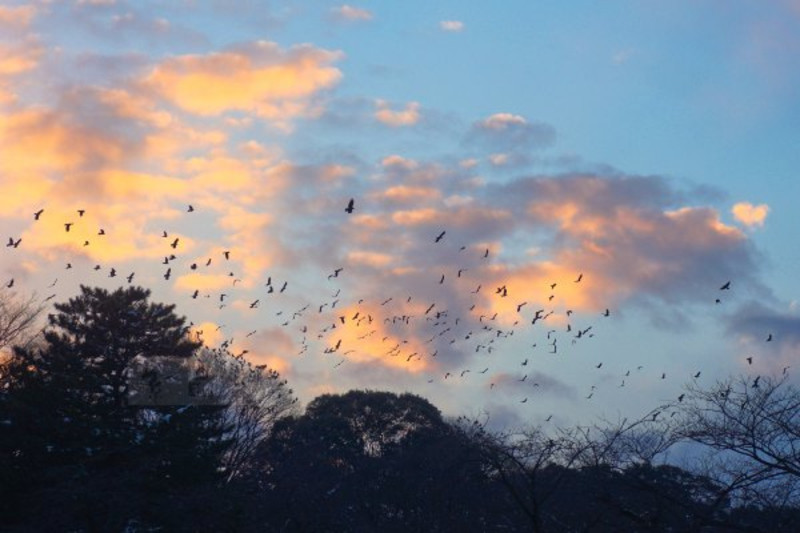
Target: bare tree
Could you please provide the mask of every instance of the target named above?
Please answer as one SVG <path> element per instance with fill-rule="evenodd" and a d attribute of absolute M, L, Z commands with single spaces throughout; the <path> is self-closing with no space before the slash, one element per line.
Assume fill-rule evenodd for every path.
<path fill-rule="evenodd" d="M 278 372 L 263 365 L 254 365 L 240 356 L 235 356 L 223 348 L 205 348 L 197 355 L 197 361 L 209 378 L 203 389 L 203 394 L 213 398 L 215 403 L 225 405 L 226 412 L 225 417 L 228 429 L 224 437 L 232 441 L 223 461 L 228 481 L 235 479 L 247 468 L 255 450 L 261 441 L 268 437 L 275 422 L 279 419 L 297 413 L 297 401 L 287 383 Z"/>
<path fill-rule="evenodd" d="M 676 406 L 680 411 L 680 437 L 711 449 L 711 453 L 701 459 L 704 469 L 726 485 L 741 498 L 752 502 L 754 498 L 766 505 L 788 505 L 800 502 L 800 390 L 790 384 L 785 375 L 780 378 L 761 376 L 755 378 L 741 377 L 724 380 L 705 390 L 692 383 L 686 387 L 685 399 Z"/>
<path fill-rule="evenodd" d="M 37 321 L 41 315 L 44 307 L 38 300 L 37 296 L 33 295 L 27 298 L 21 298 L 14 292 L 3 290 L 0 294 L 0 354 L 15 345 L 23 345 L 31 342 L 38 336 L 33 332 L 37 325 Z"/>
<path fill-rule="evenodd" d="M 480 442 L 484 453 L 484 460 L 497 480 L 504 486 L 533 531 L 571 530 L 593 527 L 608 519 L 612 510 L 631 524 L 647 523 L 652 517 L 641 517 L 618 502 L 612 493 L 596 495 L 597 507 L 584 504 L 573 506 L 573 514 L 563 506 L 574 499 L 585 500 L 585 492 L 591 484 L 603 486 L 612 481 L 617 488 L 624 485 L 635 491 L 649 492 L 653 499 L 663 498 L 655 484 L 663 481 L 665 474 L 652 475 L 654 465 L 664 465 L 669 450 L 677 442 L 672 417 L 662 417 L 662 410 L 655 410 L 637 419 L 624 419 L 614 422 L 603 420 L 590 426 L 559 428 L 547 433 L 538 427 L 500 434 L 485 431 L 479 423 L 473 423 L 472 438 Z M 637 469 L 650 469 L 650 477 L 627 474 Z M 577 507 L 581 507 L 580 517 L 576 513 Z"/>

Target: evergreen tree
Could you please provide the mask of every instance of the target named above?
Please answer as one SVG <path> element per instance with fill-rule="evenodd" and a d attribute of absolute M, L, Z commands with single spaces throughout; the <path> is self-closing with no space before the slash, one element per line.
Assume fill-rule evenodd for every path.
<path fill-rule="evenodd" d="M 137 286 L 110 291 L 82 286 L 80 295 L 54 307 L 57 312 L 49 316 L 42 346 L 33 348 L 16 348 L 2 375 L 2 399 L 0 405 L 2 466 L 10 479 L 3 500 L 22 521 L 37 511 L 67 528 L 76 526 L 105 529 L 121 529 L 127 520 L 141 515 L 143 509 L 170 511 L 159 502 L 172 501 L 183 490 L 197 492 L 202 487 L 212 487 L 219 477 L 218 465 L 228 443 L 222 437 L 225 430 L 220 406 L 186 405 L 132 406 L 132 375 L 139 361 L 168 356 L 172 361 L 191 358 L 201 344 L 190 339 L 185 320 L 174 313 L 174 306 L 148 302 L 150 291 Z M 152 524 L 163 517 L 150 516 Z"/>

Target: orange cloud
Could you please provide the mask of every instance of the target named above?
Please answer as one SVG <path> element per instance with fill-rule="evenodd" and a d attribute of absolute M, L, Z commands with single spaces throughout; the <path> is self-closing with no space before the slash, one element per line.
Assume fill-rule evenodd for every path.
<path fill-rule="evenodd" d="M 333 13 L 338 19 L 349 21 L 367 21 L 372 19 L 373 15 L 370 11 L 345 4 L 339 7 L 331 9 Z"/>
<path fill-rule="evenodd" d="M 306 113 L 309 108 L 307 100 L 320 90 L 332 87 L 341 77 L 341 72 L 331 64 L 342 57 L 342 53 L 326 51 L 305 44 L 283 52 L 275 42 L 258 41 L 247 45 L 208 55 L 186 55 L 168 59 L 154 69 L 146 79 L 145 84 L 176 106 L 191 113 L 210 116 L 233 110 L 253 112 L 265 118 L 282 120 Z"/>
<path fill-rule="evenodd" d="M 12 76 L 34 69 L 38 64 L 40 58 L 43 53 L 42 47 L 32 42 L 29 42 L 22 45 L 7 45 L 0 43 L 0 76 Z"/>
<path fill-rule="evenodd" d="M 765 204 L 754 205 L 748 202 L 739 202 L 732 207 L 732 213 L 737 221 L 748 227 L 762 227 L 764 224 L 769 211 L 769 206 Z"/>
<path fill-rule="evenodd" d="M 28 5 L 26 6 L 17 6 L 13 7 L 5 6 L 0 6 L 0 26 L 6 26 L 10 28 L 27 28 L 30 24 L 36 14 L 37 10 L 35 6 Z"/>
<path fill-rule="evenodd" d="M 404 202 L 415 202 L 423 200 L 434 200 L 439 198 L 441 194 L 438 190 L 430 187 L 420 187 L 416 186 L 397 185 L 387 189 L 380 194 L 385 199 Z"/>
<path fill-rule="evenodd" d="M 512 218 L 510 212 L 502 209 L 494 209 L 467 206 L 453 210 L 438 210 L 430 208 L 397 211 L 392 214 L 392 220 L 399 225 L 410 226 L 429 224 L 447 225 L 449 227 L 467 227 L 501 221 L 508 221 Z"/>
<path fill-rule="evenodd" d="M 420 120 L 419 107 L 419 102 L 409 102 L 402 111 L 395 111 L 391 109 L 388 103 L 382 100 L 377 100 L 376 105 L 377 109 L 375 113 L 375 118 L 382 123 L 393 127 L 408 126 L 416 124 Z"/>
<path fill-rule="evenodd" d="M 403 336 L 389 328 L 390 324 L 383 321 L 383 310 L 375 306 L 362 305 L 360 306 L 353 305 L 339 310 L 337 314 L 345 317 L 345 324 L 340 324 L 325 338 L 329 349 L 333 349 L 341 341 L 339 348 L 332 354 L 341 356 L 352 362 L 374 364 L 401 369 L 415 374 L 426 370 L 430 364 L 428 356 L 429 349 L 423 342 L 413 336 L 409 328 L 409 336 Z M 410 306 L 404 311 L 408 314 L 422 314 L 425 310 Z"/>
<path fill-rule="evenodd" d="M 393 263 L 397 260 L 393 255 L 375 252 L 363 251 L 353 251 L 348 253 L 347 258 L 350 263 L 365 265 L 375 268 L 383 268 Z"/>
<path fill-rule="evenodd" d="M 398 167 L 407 170 L 412 170 L 417 168 L 418 164 L 416 161 L 409 159 L 403 157 L 395 154 L 384 157 L 380 163 L 385 167 Z"/>

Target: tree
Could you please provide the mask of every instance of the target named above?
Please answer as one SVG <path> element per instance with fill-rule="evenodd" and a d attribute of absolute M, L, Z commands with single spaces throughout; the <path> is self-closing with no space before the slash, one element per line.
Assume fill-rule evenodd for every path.
<path fill-rule="evenodd" d="M 710 449 L 712 454 L 704 457 L 707 472 L 712 473 L 743 501 L 769 506 L 796 506 L 800 501 L 800 391 L 783 376 L 779 379 L 767 376 L 754 378 L 731 378 L 716 383 L 712 388 L 704 389 L 695 384 L 688 385 L 684 399 L 674 406 L 680 413 L 680 435 L 689 441 Z"/>
<path fill-rule="evenodd" d="M 254 365 L 240 356 L 235 356 L 224 347 L 215 349 L 203 348 L 196 356 L 196 362 L 210 378 L 204 387 L 204 394 L 216 403 L 226 406 L 223 417 L 228 428 L 224 436 L 230 444 L 223 458 L 223 468 L 228 482 L 243 476 L 252 465 L 253 456 L 260 443 L 269 436 L 275 423 L 282 418 L 298 414 L 297 401 L 287 383 L 278 372 L 263 365 Z"/>
<path fill-rule="evenodd" d="M 44 308 L 34 295 L 26 299 L 20 299 L 16 294 L 3 289 L 0 293 L 0 361 L 3 361 L 3 353 L 13 345 L 27 345 L 36 337 L 32 332 Z"/>
<path fill-rule="evenodd" d="M 274 506 L 271 512 L 288 530 L 341 531 L 379 530 L 384 531 L 424 530 L 428 531 L 493 530 L 492 515 L 501 523 L 503 512 L 491 513 L 502 493 L 485 474 L 478 450 L 465 433 L 445 421 L 438 410 L 426 400 L 415 395 L 368 391 L 351 391 L 342 395 L 324 395 L 312 400 L 303 416 L 287 418 L 277 422 L 271 435 L 259 448 L 264 485 Z M 506 505 L 501 511 L 514 510 Z"/>
<path fill-rule="evenodd" d="M 56 522 L 52 527 L 120 530 L 131 516 L 148 515 L 151 522 L 157 522 L 174 511 L 181 491 L 197 493 L 200 487 L 212 487 L 220 477 L 218 465 L 227 448 L 224 422 L 219 407 L 169 405 L 146 408 L 130 405 L 133 361 L 164 356 L 188 360 L 201 346 L 190 339 L 184 319 L 175 315 L 174 306 L 148 302 L 150 291 L 136 286 L 109 292 L 103 289 L 82 287 L 80 295 L 54 307 L 58 312 L 49 316 L 41 347 L 15 347 L 3 375 L 0 402 L 2 469 L 11 478 L 1 502 L 21 520 L 29 520 L 35 511 Z"/>

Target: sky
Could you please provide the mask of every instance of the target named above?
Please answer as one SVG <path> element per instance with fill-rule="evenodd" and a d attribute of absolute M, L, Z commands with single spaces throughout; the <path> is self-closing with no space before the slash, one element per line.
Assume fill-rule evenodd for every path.
<path fill-rule="evenodd" d="M 304 404 L 318 395 L 356 388 L 420 393 L 448 414 L 487 417 L 497 428 L 541 423 L 568 424 L 640 414 L 677 397 L 687 382 L 708 386 L 731 375 L 800 374 L 800 300 L 798 225 L 800 146 L 800 4 L 797 0 L 554 2 L 524 0 L 500 2 L 260 2 L 77 0 L 0 3 L 0 239 L 0 290 L 21 296 L 35 294 L 48 305 L 76 296 L 81 284 L 111 289 L 136 283 L 152 290 L 152 300 L 173 303 L 207 345 L 228 344 L 233 352 L 281 371 Z"/>

